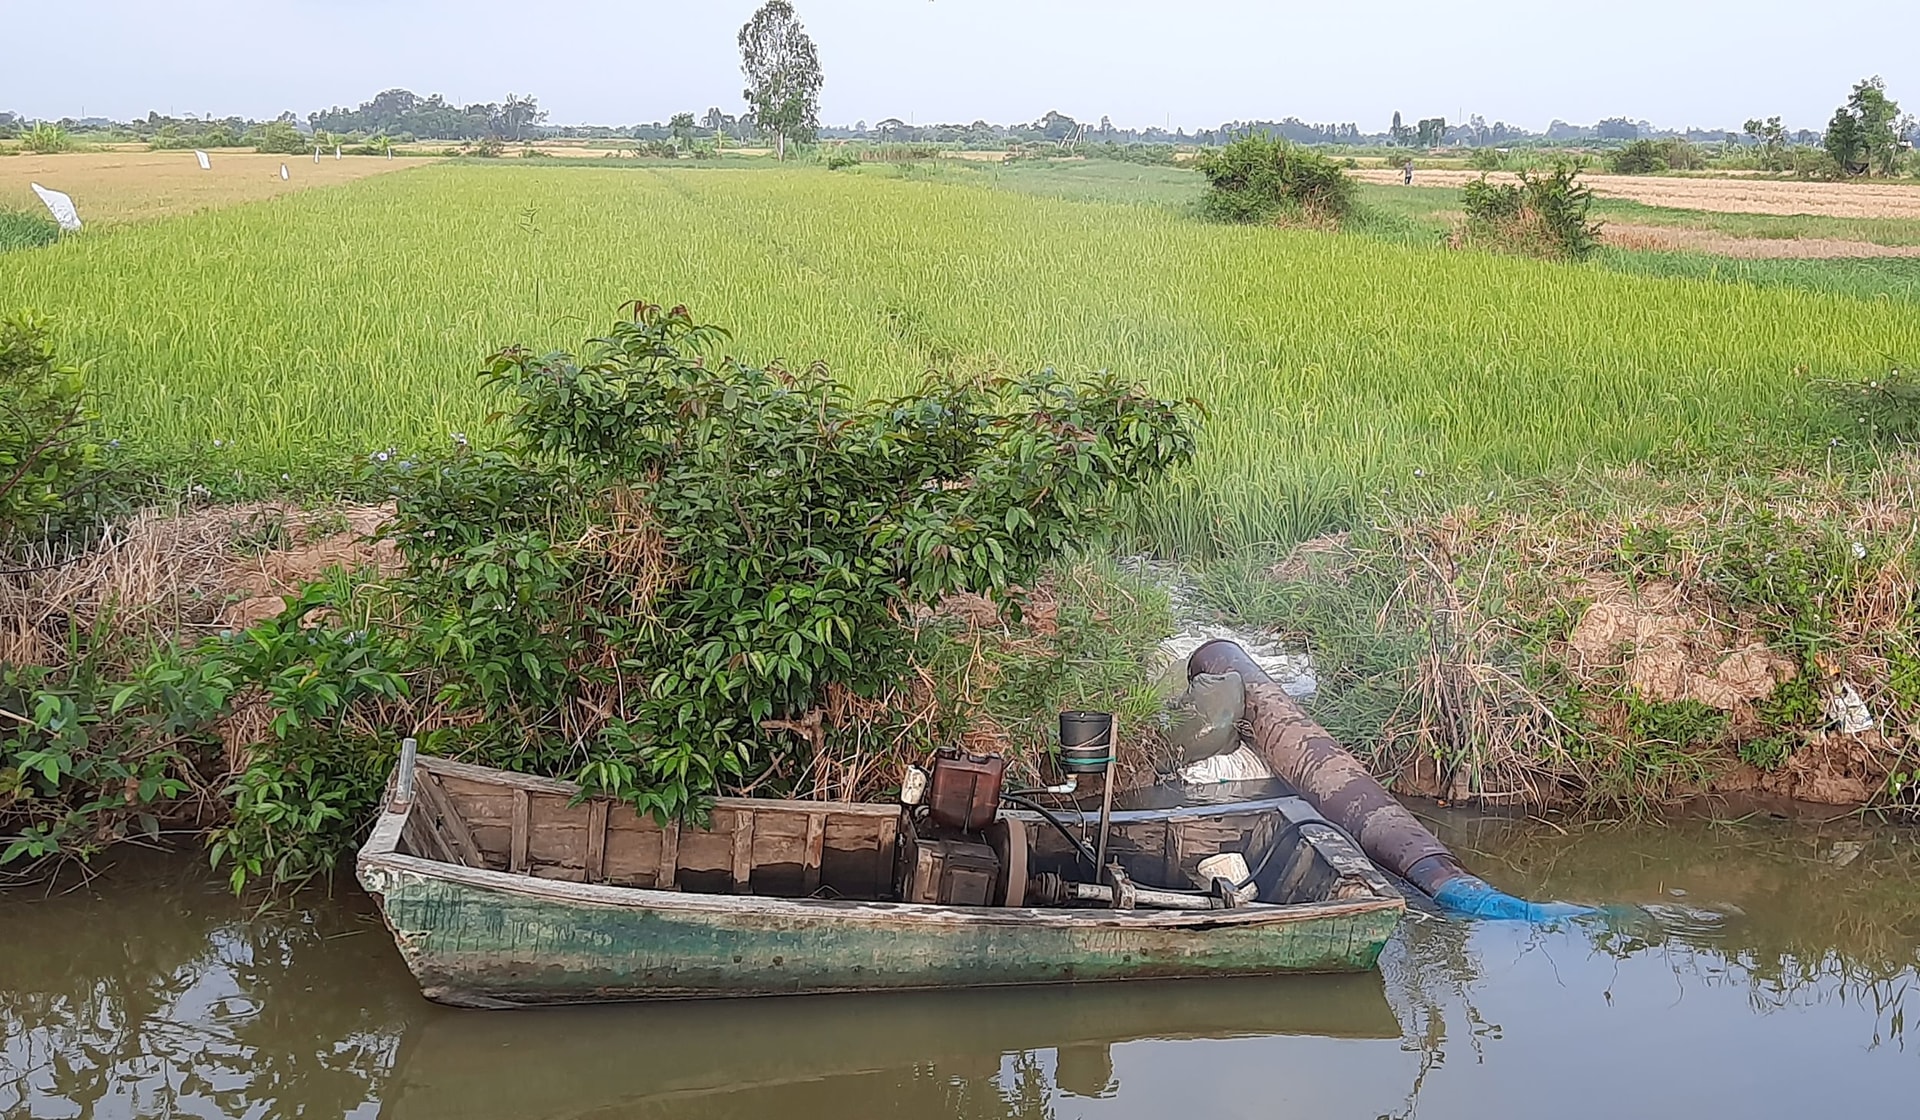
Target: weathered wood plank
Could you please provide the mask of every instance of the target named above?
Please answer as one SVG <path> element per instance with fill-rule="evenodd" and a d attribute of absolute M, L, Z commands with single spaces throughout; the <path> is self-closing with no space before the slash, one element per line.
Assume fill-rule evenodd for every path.
<path fill-rule="evenodd" d="M 605 882 L 609 802 L 603 799 L 597 799 L 589 803 L 590 808 L 584 869 L 585 880 L 589 882 Z"/>
<path fill-rule="evenodd" d="M 660 889 L 671 890 L 677 889 L 678 854 L 681 826 L 676 818 L 667 824 L 661 831 L 660 849 L 656 869 L 655 886 Z"/>
<path fill-rule="evenodd" d="M 525 789 L 515 788 L 511 822 L 512 831 L 509 864 L 509 871 L 516 873 L 525 873 L 529 867 L 529 854 L 531 831 L 531 816 L 530 793 Z"/>
<path fill-rule="evenodd" d="M 753 846 L 755 826 L 755 815 L 751 812 L 736 811 L 732 835 L 732 888 L 735 894 L 750 894 L 753 863 Z"/>
<path fill-rule="evenodd" d="M 826 828 L 826 812 L 809 815 L 804 849 L 802 894 L 810 895 L 819 889 Z"/>
<path fill-rule="evenodd" d="M 435 776 L 426 773 L 416 783 L 416 795 L 423 801 L 422 808 L 429 816 L 434 829 L 445 843 L 452 860 L 468 867 L 486 867 L 486 862 L 465 821 Z"/>

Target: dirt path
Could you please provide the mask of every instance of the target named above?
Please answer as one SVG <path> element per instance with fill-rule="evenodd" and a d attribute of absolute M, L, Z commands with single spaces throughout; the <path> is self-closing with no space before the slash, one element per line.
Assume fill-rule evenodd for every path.
<path fill-rule="evenodd" d="M 310 155 L 275 155 L 218 150 L 210 153 L 211 170 L 200 170 L 193 150 L 132 152 L 114 151 L 0 157 L 0 207 L 45 213 L 29 185 L 35 182 L 71 195 L 83 221 L 90 224 L 141 220 L 275 197 L 310 187 L 345 182 L 429 163 L 425 158 L 387 159 L 369 156 L 325 157 L 317 164 Z M 279 176 L 283 163 L 289 171 L 287 180 Z"/>
<path fill-rule="evenodd" d="M 1692 252 L 1742 259 L 1809 259 L 1920 257 L 1920 246 L 1887 246 L 1861 241 L 1819 238 L 1767 238 L 1739 237 L 1715 231 L 1681 227 L 1653 226 L 1608 222 L 1602 226 L 1601 236 L 1604 243 L 1625 249 Z"/>
<path fill-rule="evenodd" d="M 1821 183 L 1742 179 L 1717 179 L 1592 175 L 1585 178 L 1597 195 L 1628 200 L 1654 206 L 1718 212 L 1787 215 L 1817 215 L 1846 218 L 1920 218 L 1920 185 L 1880 183 Z M 1480 176 L 1478 172 L 1443 170 L 1415 171 L 1414 185 L 1457 187 Z M 1401 172 L 1387 169 L 1360 169 L 1349 173 L 1364 182 L 1384 184 L 1401 183 Z M 1512 181 L 1512 175 L 1493 173 L 1490 179 Z"/>

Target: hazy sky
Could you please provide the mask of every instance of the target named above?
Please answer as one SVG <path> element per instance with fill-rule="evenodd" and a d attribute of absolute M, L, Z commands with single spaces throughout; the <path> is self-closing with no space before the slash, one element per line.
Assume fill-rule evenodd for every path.
<path fill-rule="evenodd" d="M 1581 124 L 1617 114 L 1670 126 L 1736 127 L 1749 116 L 1782 114 L 1791 127 L 1822 128 L 1854 80 L 1878 72 L 1908 108 L 1920 110 L 1920 19 L 1911 0 L 1622 0 L 1577 6 L 1518 0 L 1436 4 L 1428 0 L 1293 4 L 1277 0 L 795 0 L 819 46 L 826 78 L 821 117 L 831 124 L 896 116 L 917 121 L 1031 121 L 1051 107 L 1087 120 L 1109 114 L 1119 126 L 1212 126 L 1227 120 L 1289 117 L 1382 130 L 1396 108 L 1412 118 L 1476 113 L 1537 129 L 1556 117 Z M 357 103 L 395 85 L 461 102 L 498 100 L 509 91 L 535 94 L 556 123 L 630 123 L 663 119 L 677 110 L 742 109 L 735 35 L 758 0 L 550 0 L 544 4 L 490 0 L 0 0 L 0 108 L 41 116 L 237 113 L 255 118 Z"/>

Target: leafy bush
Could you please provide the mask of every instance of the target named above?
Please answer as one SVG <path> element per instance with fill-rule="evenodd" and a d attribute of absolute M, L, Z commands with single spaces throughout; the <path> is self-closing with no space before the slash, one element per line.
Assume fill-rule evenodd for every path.
<path fill-rule="evenodd" d="M 1693 145 L 1680 137 L 1659 140 L 1645 139 L 1635 140 L 1609 156 L 1609 168 L 1614 174 L 1633 175 L 1655 174 L 1670 170 L 1697 170 L 1705 166 L 1705 159 Z"/>
<path fill-rule="evenodd" d="M 515 398 L 506 450 L 457 456 L 402 489 L 393 534 L 410 570 L 397 589 L 411 616 L 417 656 L 433 666 L 438 698 L 460 728 L 444 732 L 501 763 L 573 776 L 663 816 L 698 810 L 710 794 L 762 772 L 782 745 L 768 723 L 802 718 L 837 696 L 875 696 L 904 674 L 908 649 L 902 611 L 957 590 L 999 595 L 1105 529 L 1115 502 L 1191 458 L 1195 437 L 1186 407 L 1150 398 L 1109 378 L 1077 386 L 1046 372 L 1015 381 L 930 385 L 916 396 L 855 406 L 822 369 L 755 368 L 713 354 L 725 334 L 680 310 L 638 305 L 585 359 L 509 348 L 491 362 L 488 378 Z"/>
<path fill-rule="evenodd" d="M 74 143 L 70 135 L 59 126 L 43 121 L 21 135 L 20 143 L 23 150 L 43 154 L 52 154 L 73 151 Z"/>
<path fill-rule="evenodd" d="M 1916 383 L 1910 371 L 1896 366 L 1883 376 L 1861 381 L 1821 381 L 1816 384 L 1842 413 L 1846 420 L 1867 440 L 1900 443 L 1920 443 L 1920 383 Z"/>
<path fill-rule="evenodd" d="M 1501 170 L 1503 164 L 1502 155 L 1497 149 L 1489 148 L 1476 148 L 1469 157 L 1468 164 L 1471 169 L 1486 172 Z"/>
<path fill-rule="evenodd" d="M 47 322 L 29 311 L 0 320 L 0 399 L 7 403 L 0 411 L 0 546 L 9 546 L 38 533 L 60 518 L 93 481 L 101 450 L 87 402 L 85 373 L 80 366 L 59 360 L 49 343 Z"/>
<path fill-rule="evenodd" d="M 257 152 L 273 154 L 304 154 L 311 150 L 311 141 L 289 121 L 275 120 L 262 125 L 252 137 Z"/>
<path fill-rule="evenodd" d="M 1250 135 L 1220 149 L 1203 152 L 1195 164 L 1211 183 L 1203 204 L 1205 214 L 1216 221 L 1257 222 L 1284 216 L 1333 221 L 1346 217 L 1353 209 L 1356 187 L 1337 162 L 1281 139 Z"/>
<path fill-rule="evenodd" d="M 1599 223 L 1589 219 L 1593 192 L 1578 180 L 1582 165 L 1558 160 L 1545 174 L 1519 170 L 1517 183 L 1503 184 L 1490 182 L 1484 175 L 1462 187 L 1462 198 L 1467 217 L 1464 240 L 1535 255 L 1576 260 L 1589 256 L 1599 245 Z"/>
<path fill-rule="evenodd" d="M 57 241 L 62 233 L 58 224 L 47 214 L 8 210 L 0 210 L 0 254 L 15 250 L 40 247 Z"/>
<path fill-rule="evenodd" d="M 826 167 L 830 172 L 858 166 L 861 162 L 856 155 L 839 149 L 835 149 L 828 152 L 826 158 Z"/>

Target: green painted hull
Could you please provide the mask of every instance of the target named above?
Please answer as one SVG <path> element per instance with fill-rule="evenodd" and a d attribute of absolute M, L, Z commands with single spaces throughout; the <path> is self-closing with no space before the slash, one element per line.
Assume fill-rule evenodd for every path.
<path fill-rule="evenodd" d="M 1221 912 L 1174 913 L 1028 910 L 964 910 L 902 904 L 806 901 L 703 895 L 553 882 L 391 855 L 361 860 L 361 881 L 379 898 L 405 958 L 430 998 L 452 1004 L 487 1007 L 645 999 L 994 986 L 1128 979 L 1370 970 L 1402 915 L 1399 899 L 1317 903 Z"/>

